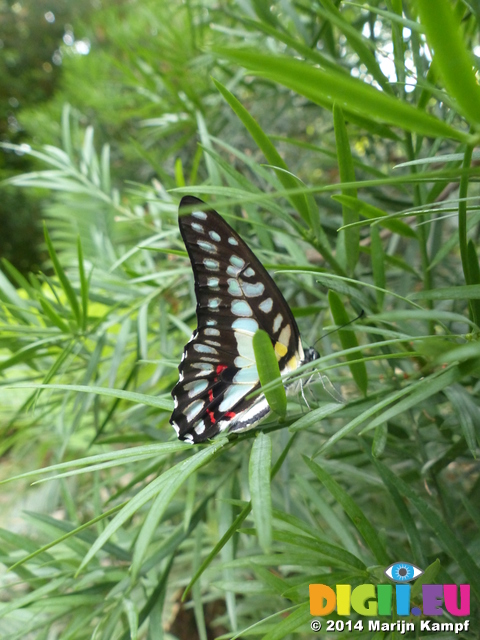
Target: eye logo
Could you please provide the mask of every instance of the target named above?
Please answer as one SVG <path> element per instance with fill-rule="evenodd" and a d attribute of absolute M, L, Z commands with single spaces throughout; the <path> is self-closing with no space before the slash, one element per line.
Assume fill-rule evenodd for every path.
<path fill-rule="evenodd" d="M 424 572 L 413 564 L 405 562 L 396 562 L 391 565 L 384 571 L 388 578 L 389 578 L 395 582 L 400 583 L 405 583 L 409 582 L 423 574 Z"/>

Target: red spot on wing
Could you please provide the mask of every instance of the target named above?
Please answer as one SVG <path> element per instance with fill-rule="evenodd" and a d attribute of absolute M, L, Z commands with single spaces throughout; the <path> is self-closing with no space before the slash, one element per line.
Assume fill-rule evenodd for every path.
<path fill-rule="evenodd" d="M 214 425 L 216 422 L 214 415 L 214 413 L 212 410 L 206 409 L 207 413 L 208 414 L 212 425 Z"/>
<path fill-rule="evenodd" d="M 208 391 L 208 395 L 210 403 L 211 401 L 212 403 L 214 398 L 213 395 L 213 391 L 211 388 Z"/>
<path fill-rule="evenodd" d="M 225 417 L 231 419 L 235 417 L 236 413 L 231 411 L 229 411 L 225 413 Z"/>
<path fill-rule="evenodd" d="M 223 372 L 224 370 L 228 368 L 227 365 L 217 365 L 216 369 L 216 373 L 219 374 Z"/>

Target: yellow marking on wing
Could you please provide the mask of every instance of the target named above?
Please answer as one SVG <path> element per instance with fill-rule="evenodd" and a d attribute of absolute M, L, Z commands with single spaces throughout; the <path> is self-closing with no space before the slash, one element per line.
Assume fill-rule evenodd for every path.
<path fill-rule="evenodd" d="M 293 371 L 298 368 L 297 360 L 296 356 L 293 356 L 287 363 L 287 368 L 288 368 Z"/>
<path fill-rule="evenodd" d="M 279 342 L 276 342 L 275 345 L 274 349 L 277 356 L 277 360 L 284 356 L 287 352 L 287 347 L 283 344 Z"/>

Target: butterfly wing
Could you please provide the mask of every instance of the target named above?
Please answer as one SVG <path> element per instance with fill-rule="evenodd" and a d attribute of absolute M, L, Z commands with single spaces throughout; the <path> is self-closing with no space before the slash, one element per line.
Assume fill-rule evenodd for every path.
<path fill-rule="evenodd" d="M 175 407 L 170 420 L 180 439 L 195 443 L 211 438 L 220 432 L 242 431 L 251 428 L 270 410 L 263 394 L 247 400 L 246 396 L 260 387 L 252 343 L 253 336 L 258 329 L 264 329 L 271 338 L 282 373 L 295 370 L 305 359 L 297 325 L 289 307 L 279 289 L 260 262 L 246 244 L 221 216 L 202 201 L 192 196 L 185 196 L 180 203 L 179 226 L 192 265 L 195 283 L 197 327 L 185 348 L 179 368 L 179 380 L 172 391 Z M 181 212 L 185 207 L 189 207 L 189 212 Z"/>

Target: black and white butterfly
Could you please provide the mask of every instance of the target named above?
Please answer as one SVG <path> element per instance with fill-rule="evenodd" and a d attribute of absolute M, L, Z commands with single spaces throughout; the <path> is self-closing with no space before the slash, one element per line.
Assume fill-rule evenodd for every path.
<path fill-rule="evenodd" d="M 197 326 L 185 348 L 179 368 L 179 380 L 172 391 L 175 407 L 170 420 L 180 439 L 192 443 L 198 443 L 222 433 L 245 431 L 256 425 L 270 410 L 264 395 L 260 394 L 250 399 L 245 398 L 260 386 L 252 342 L 255 332 L 262 328 L 270 336 L 282 374 L 294 371 L 303 364 L 320 357 L 314 348 L 303 349 L 298 328 L 292 313 L 281 292 L 260 262 L 246 244 L 221 216 L 202 201 L 192 196 L 186 196 L 181 199 L 179 214 L 179 227 L 192 265 L 195 283 Z M 189 212 L 181 213 L 184 207 L 189 207 Z"/>

